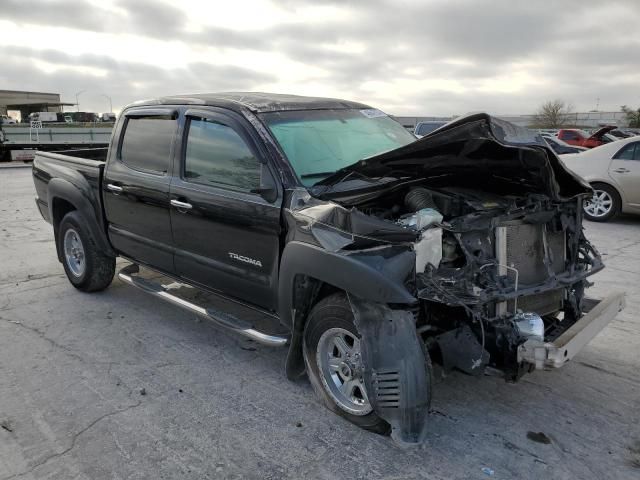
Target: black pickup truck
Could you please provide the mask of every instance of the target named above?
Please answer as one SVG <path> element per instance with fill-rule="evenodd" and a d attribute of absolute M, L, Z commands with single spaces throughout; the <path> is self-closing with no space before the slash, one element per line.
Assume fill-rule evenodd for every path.
<path fill-rule="evenodd" d="M 561 367 L 612 320 L 625 303 L 621 292 L 598 301 L 586 298 L 587 277 L 604 267 L 599 255 L 582 233 L 582 202 L 592 194 L 588 185 L 565 168 L 540 136 L 482 113 L 461 117 L 418 140 L 391 117 L 369 106 L 344 100 L 255 93 L 228 93 L 169 97 L 136 103 L 122 110 L 108 149 L 38 154 L 32 166 L 38 207 L 44 219 L 53 225 L 58 256 L 72 285 L 88 293 L 106 288 L 112 281 L 118 255 L 132 262 L 117 274 L 123 281 L 264 344 L 288 347 L 286 374 L 294 380 L 306 372 L 319 398 L 328 408 L 368 430 L 390 434 L 397 442 L 414 443 L 424 440 L 432 388 L 432 362 L 478 375 L 488 369 L 501 370 L 510 382 L 535 369 Z M 179 293 L 176 284 L 234 303 L 234 312 L 206 306 Z"/>

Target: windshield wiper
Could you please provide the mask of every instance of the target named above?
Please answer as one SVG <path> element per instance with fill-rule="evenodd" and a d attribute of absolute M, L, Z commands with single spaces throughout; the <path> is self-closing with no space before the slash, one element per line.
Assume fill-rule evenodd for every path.
<path fill-rule="evenodd" d="M 304 179 L 305 178 L 327 177 L 337 172 L 334 171 L 330 171 L 332 172 L 317 172 L 313 173 L 303 174 L 300 177 Z"/>
<path fill-rule="evenodd" d="M 318 183 L 326 186 L 331 187 L 344 182 L 355 174 L 361 180 L 366 181 L 370 181 L 374 180 L 374 179 L 360 172 L 353 170 L 349 170 L 347 166 L 343 168 L 338 170 L 332 174 L 332 177 L 327 178 Z"/>

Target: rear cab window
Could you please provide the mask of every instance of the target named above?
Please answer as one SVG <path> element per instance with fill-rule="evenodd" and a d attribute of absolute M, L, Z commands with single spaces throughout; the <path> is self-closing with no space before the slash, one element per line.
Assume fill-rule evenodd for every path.
<path fill-rule="evenodd" d="M 174 138 L 177 131 L 177 121 L 173 115 L 152 115 L 150 116 L 141 116 L 129 117 L 126 121 L 119 151 L 118 158 L 128 167 L 135 170 L 158 175 L 166 175 L 170 168 Z"/>

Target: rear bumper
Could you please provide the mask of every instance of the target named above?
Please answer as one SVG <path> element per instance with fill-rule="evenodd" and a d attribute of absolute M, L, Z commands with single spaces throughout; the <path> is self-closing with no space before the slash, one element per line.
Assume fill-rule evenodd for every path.
<path fill-rule="evenodd" d="M 625 306 L 625 292 L 614 292 L 601 301 L 584 300 L 593 306 L 584 314 L 585 315 L 552 342 L 542 342 L 538 340 L 530 339 L 518 347 L 517 357 L 519 362 L 525 362 L 534 365 L 536 369 L 546 369 L 559 368 L 571 359 L 602 330 L 606 327 Z"/>

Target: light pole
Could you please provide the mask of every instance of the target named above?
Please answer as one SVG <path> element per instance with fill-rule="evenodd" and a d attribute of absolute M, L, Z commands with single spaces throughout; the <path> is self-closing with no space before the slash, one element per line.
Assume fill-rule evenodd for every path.
<path fill-rule="evenodd" d="M 76 100 L 77 111 L 79 112 L 79 95 L 85 92 L 87 90 L 81 90 L 75 94 Z"/>
<path fill-rule="evenodd" d="M 109 100 L 110 110 L 109 108 L 109 113 L 113 113 L 112 101 L 111 97 L 105 94 L 101 94 L 101 95 Z"/>

